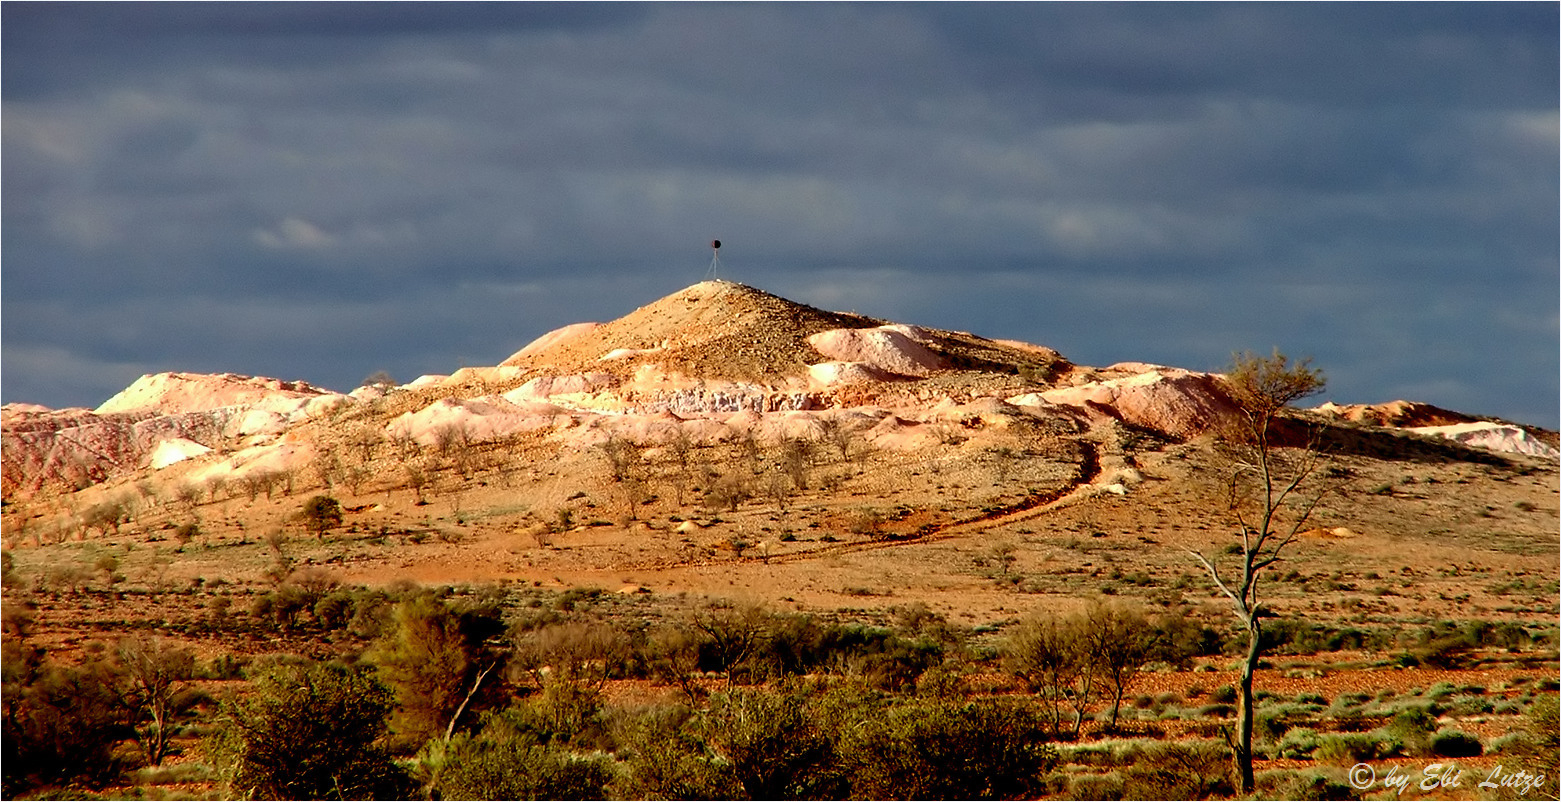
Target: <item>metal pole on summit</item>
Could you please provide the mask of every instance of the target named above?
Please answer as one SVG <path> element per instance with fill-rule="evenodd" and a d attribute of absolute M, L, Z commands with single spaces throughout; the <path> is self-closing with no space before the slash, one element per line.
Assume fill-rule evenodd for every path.
<path fill-rule="evenodd" d="M 717 239 L 711 241 L 712 252 L 713 252 L 712 260 L 706 275 L 706 279 L 712 279 L 719 280 L 719 250 L 721 246 L 721 241 Z"/>

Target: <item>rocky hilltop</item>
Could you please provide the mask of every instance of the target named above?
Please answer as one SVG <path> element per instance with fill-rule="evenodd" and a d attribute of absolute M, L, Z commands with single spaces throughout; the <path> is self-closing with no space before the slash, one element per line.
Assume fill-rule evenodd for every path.
<path fill-rule="evenodd" d="M 68 490 L 186 463 L 205 480 L 304 467 L 323 452 L 350 447 L 351 442 L 486 443 L 521 437 L 541 438 L 578 451 L 616 439 L 650 448 L 681 442 L 712 444 L 750 438 L 769 445 L 798 437 L 822 442 L 833 431 L 849 431 L 874 450 L 913 452 L 960 437 L 1015 427 L 1075 436 L 1101 426 L 1122 426 L 1174 442 L 1184 442 L 1226 425 L 1234 408 L 1217 375 L 1140 362 L 1095 368 L 1073 364 L 1051 348 L 820 310 L 731 282 L 707 280 L 609 322 L 574 324 L 540 336 L 497 366 L 464 368 L 449 376 L 425 376 L 400 387 L 368 386 L 343 395 L 298 382 L 224 374 L 167 373 L 145 376 L 94 410 L 6 405 L 3 419 L 3 491 L 7 499 L 51 487 Z M 1556 459 L 1556 434 L 1402 401 L 1373 406 L 1325 404 L 1310 414 L 1333 425 L 1450 439 L 1473 446 Z"/>

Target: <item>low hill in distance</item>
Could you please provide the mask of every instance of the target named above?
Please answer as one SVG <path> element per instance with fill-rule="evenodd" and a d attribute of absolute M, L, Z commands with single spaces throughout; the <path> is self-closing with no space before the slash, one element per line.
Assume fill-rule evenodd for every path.
<path fill-rule="evenodd" d="M 392 604 L 427 589 L 450 605 L 498 605 L 514 648 L 576 627 L 639 634 L 645 662 L 695 623 L 749 626 L 761 641 L 830 630 L 864 640 L 809 671 L 930 699 L 1022 691 L 997 654 L 1020 620 L 1073 613 L 1103 600 L 1147 612 L 1182 654 L 1143 673 L 1115 731 L 1098 703 L 1055 788 L 1089 799 L 1144 743 L 1100 765 L 1096 738 L 1185 739 L 1208 746 L 1231 715 L 1220 691 L 1235 682 L 1230 606 L 1189 551 L 1233 569 L 1241 466 L 1228 434 L 1238 409 L 1222 376 L 1149 363 L 1079 366 L 1048 347 L 813 309 L 740 284 L 705 281 L 606 323 L 579 323 L 542 335 L 499 364 L 340 393 L 299 382 L 226 374 L 146 375 L 94 410 L 7 405 L 0 420 L 7 638 L 66 662 L 97 659 L 106 644 L 155 636 L 197 653 L 212 693 L 273 655 L 360 660 L 382 637 Z M 1492 746 L 1557 687 L 1558 433 L 1406 401 L 1286 410 L 1278 430 L 1277 463 L 1294 466 L 1313 444 L 1324 459 L 1299 491 L 1320 502 L 1261 586 L 1275 644 L 1259 673 L 1264 708 L 1310 736 L 1386 726 L 1400 705 L 1434 706 L 1444 726 Z M 644 672 L 603 684 L 603 705 L 670 704 L 720 687 L 701 661 L 674 683 Z M 918 651 L 906 677 L 881 673 L 910 653 L 861 653 L 874 638 Z M 1263 752 L 1276 777 L 1296 767 L 1277 729 Z M 174 752 L 198 756 L 196 738 L 178 736 Z"/>
<path fill-rule="evenodd" d="M 6 406 L 3 451 L 7 536 L 16 548 L 81 538 L 156 538 L 178 523 L 198 523 L 206 543 L 245 542 L 267 531 L 295 532 L 298 501 L 317 492 L 341 497 L 349 510 L 345 529 L 363 538 L 417 537 L 418 548 L 335 559 L 343 579 L 362 582 L 511 580 L 704 587 L 700 571 L 783 573 L 785 565 L 850 558 L 886 564 L 945 542 L 1054 541 L 1035 532 L 1083 528 L 1156 541 L 1216 536 L 1223 519 L 1220 436 L 1235 410 L 1217 375 L 1141 363 L 1080 367 L 1047 347 L 819 310 L 735 283 L 707 280 L 609 322 L 576 324 L 542 336 L 496 367 L 473 367 L 396 386 L 364 386 L 344 395 L 297 382 L 232 375 L 161 374 L 144 377 L 93 411 Z M 1556 433 L 1403 401 L 1293 411 L 1293 418 L 1319 430 L 1337 471 L 1354 477 L 1321 519 L 1360 538 L 1420 535 L 1408 497 L 1419 499 L 1447 547 L 1480 540 L 1491 510 L 1507 510 L 1519 535 L 1552 543 Z M 267 566 L 231 564 L 212 550 L 176 559 L 168 571 L 189 578 L 221 572 L 232 582 L 256 578 Z M 1421 482 L 1422 472 L 1461 491 L 1383 492 Z M 827 605 L 839 590 L 820 587 L 813 601 Z M 1486 492 L 1462 486 L 1502 474 Z M 767 598 L 762 581 L 735 586 Z"/>

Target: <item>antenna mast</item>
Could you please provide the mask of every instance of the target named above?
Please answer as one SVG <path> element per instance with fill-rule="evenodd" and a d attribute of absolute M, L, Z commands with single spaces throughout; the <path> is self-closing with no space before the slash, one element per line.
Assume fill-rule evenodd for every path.
<path fill-rule="evenodd" d="M 719 257 L 719 250 L 721 246 L 721 241 L 717 239 L 711 241 L 712 254 L 712 259 L 706 275 L 706 279 L 712 279 L 719 280 L 719 270 L 720 266 Z"/>

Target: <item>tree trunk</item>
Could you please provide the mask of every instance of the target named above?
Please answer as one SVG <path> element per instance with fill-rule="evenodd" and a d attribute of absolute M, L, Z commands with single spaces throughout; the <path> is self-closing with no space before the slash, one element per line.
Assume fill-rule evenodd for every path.
<path fill-rule="evenodd" d="M 1249 640 L 1246 658 L 1241 668 L 1239 689 L 1237 730 L 1233 745 L 1235 770 L 1239 783 L 1239 793 L 1243 795 L 1251 794 L 1255 788 L 1252 745 L 1254 721 L 1253 675 L 1259 661 L 1261 626 L 1254 613 L 1247 630 Z"/>

